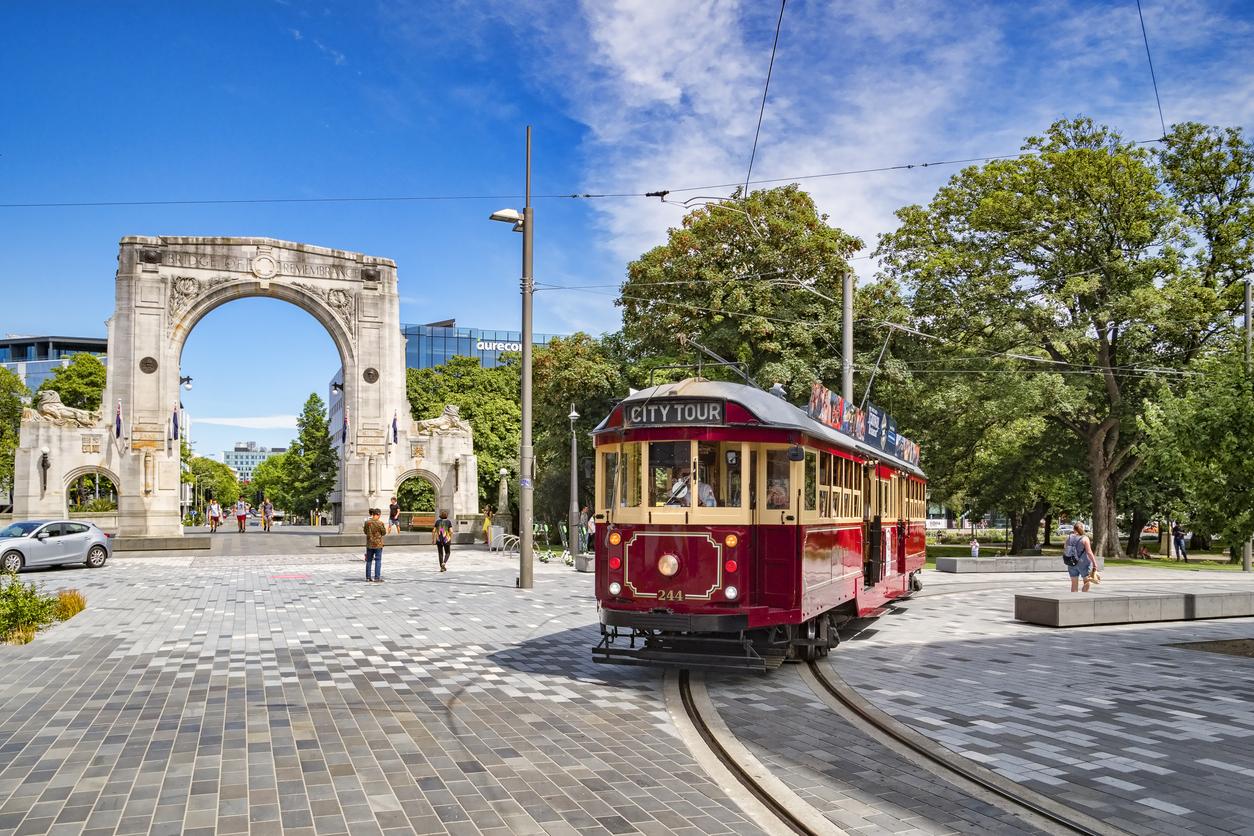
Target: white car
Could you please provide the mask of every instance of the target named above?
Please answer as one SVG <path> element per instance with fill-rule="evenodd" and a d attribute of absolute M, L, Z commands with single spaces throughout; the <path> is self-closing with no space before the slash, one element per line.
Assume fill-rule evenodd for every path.
<path fill-rule="evenodd" d="M 82 563 L 91 568 L 102 568 L 111 555 L 111 537 L 93 523 L 67 520 L 30 520 L 14 522 L 0 530 L 0 571 L 15 573 L 24 568 L 75 563 Z"/>

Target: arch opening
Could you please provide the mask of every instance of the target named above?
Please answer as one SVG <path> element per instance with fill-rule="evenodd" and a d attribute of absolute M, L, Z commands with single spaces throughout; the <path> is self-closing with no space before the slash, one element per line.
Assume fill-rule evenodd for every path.
<path fill-rule="evenodd" d="M 104 467 L 92 465 L 76 468 L 66 474 L 64 480 L 64 491 L 67 513 L 108 513 L 117 511 L 120 493 L 119 488 L 120 480 L 111 471 Z"/>

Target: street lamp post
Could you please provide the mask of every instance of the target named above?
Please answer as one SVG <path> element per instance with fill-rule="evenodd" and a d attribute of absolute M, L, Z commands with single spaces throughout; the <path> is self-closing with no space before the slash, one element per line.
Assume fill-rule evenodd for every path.
<path fill-rule="evenodd" d="M 577 472 L 578 446 L 575 423 L 579 416 L 572 402 L 571 410 L 569 416 L 571 436 L 570 479 L 570 499 L 568 521 L 569 540 L 571 545 L 571 555 L 582 553 L 582 541 L 580 527 L 580 511 L 578 499 L 578 476 Z"/>
<path fill-rule="evenodd" d="M 521 370 L 520 403 L 521 410 L 519 522 L 519 588 L 529 589 L 533 586 L 534 510 L 532 426 L 532 320 L 534 214 L 530 203 L 531 191 L 531 126 L 527 126 L 525 134 L 525 200 L 523 213 L 513 209 L 505 209 L 491 214 L 490 220 L 513 223 L 513 230 L 523 233 L 521 292 L 522 299 Z"/>

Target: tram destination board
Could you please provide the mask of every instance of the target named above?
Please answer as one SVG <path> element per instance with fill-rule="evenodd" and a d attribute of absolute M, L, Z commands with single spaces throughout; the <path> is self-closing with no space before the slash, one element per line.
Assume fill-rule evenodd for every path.
<path fill-rule="evenodd" d="M 725 400 L 682 400 L 668 399 L 628 404 L 624 407 L 624 426 L 722 425 L 725 423 Z"/>

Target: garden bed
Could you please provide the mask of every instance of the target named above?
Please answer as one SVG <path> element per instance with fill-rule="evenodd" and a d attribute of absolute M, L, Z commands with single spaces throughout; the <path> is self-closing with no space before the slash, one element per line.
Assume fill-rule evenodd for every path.
<path fill-rule="evenodd" d="M 55 594 L 45 593 L 33 583 L 24 583 L 14 573 L 0 575 L 0 642 L 12 645 L 26 644 L 34 639 L 38 631 L 58 622 L 67 620 L 86 608 L 86 600 L 78 590 L 63 590 Z"/>

